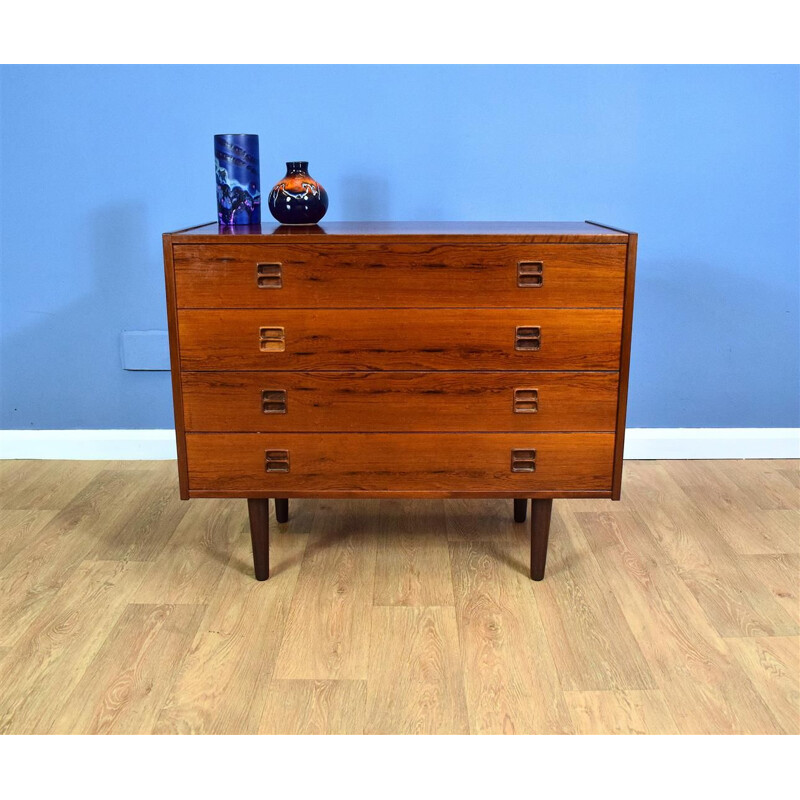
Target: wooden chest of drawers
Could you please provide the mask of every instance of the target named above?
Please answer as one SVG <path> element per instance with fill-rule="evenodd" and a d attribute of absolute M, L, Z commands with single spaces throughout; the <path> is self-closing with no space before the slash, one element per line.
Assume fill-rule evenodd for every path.
<path fill-rule="evenodd" d="M 163 235 L 181 497 L 247 497 L 257 579 L 268 578 L 268 498 L 275 498 L 278 521 L 287 520 L 289 497 L 506 497 L 514 500 L 515 520 L 524 521 L 531 498 L 531 576 L 543 578 L 552 498 L 620 498 L 637 235 L 589 222 L 585 223 L 333 223 L 309 227 L 243 226 L 223 229 L 213 224 Z"/>

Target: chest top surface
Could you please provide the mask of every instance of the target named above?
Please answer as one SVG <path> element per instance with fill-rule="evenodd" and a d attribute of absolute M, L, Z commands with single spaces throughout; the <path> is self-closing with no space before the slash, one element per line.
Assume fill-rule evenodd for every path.
<path fill-rule="evenodd" d="M 266 223 L 228 227 L 219 226 L 216 222 L 176 231 L 169 235 L 174 243 L 210 243 L 233 240 L 284 243 L 292 241 L 310 243 L 361 241 L 365 240 L 407 242 L 442 239 L 463 241 L 484 240 L 523 243 L 544 243 L 575 242 L 609 244 L 627 242 L 628 232 L 587 221 L 547 222 L 538 221 L 526 222 L 398 222 L 364 221 L 360 222 L 327 222 L 311 226 L 289 226 Z"/>

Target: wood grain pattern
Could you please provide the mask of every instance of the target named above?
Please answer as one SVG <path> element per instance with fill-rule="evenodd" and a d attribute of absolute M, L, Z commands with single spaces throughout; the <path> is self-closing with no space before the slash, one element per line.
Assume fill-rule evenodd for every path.
<path fill-rule="evenodd" d="M 572 733 L 573 729 L 561 689 L 559 677 L 537 607 L 537 593 L 527 577 L 526 549 L 523 542 L 490 542 L 454 543 L 450 545 L 452 576 L 456 600 L 456 615 L 461 644 L 467 705 L 471 733 L 482 734 Z"/>
<path fill-rule="evenodd" d="M 552 517 L 548 571 L 552 581 L 542 581 L 536 597 L 561 684 L 565 691 L 645 689 L 657 688 L 651 670 L 639 647 L 617 599 L 607 591 L 605 580 L 598 579 L 600 572 L 592 562 L 592 552 L 576 529 L 577 525 L 570 509 L 555 505 Z"/>
<path fill-rule="evenodd" d="M 374 677 L 368 683 L 365 734 L 464 734 L 470 731 L 464 694 L 458 634 L 453 607 L 375 607 L 372 611 L 372 631 L 368 670 Z"/>
<path fill-rule="evenodd" d="M 507 499 L 474 499 L 448 498 L 443 501 L 448 541 L 454 542 L 486 540 L 490 541 L 507 540 L 523 542 L 527 548 L 530 537 L 529 526 L 514 523 L 512 501 Z"/>
<path fill-rule="evenodd" d="M 285 530 L 276 530 L 271 537 L 273 571 L 271 579 L 261 583 L 252 579 L 248 536 L 242 532 L 209 601 L 208 609 L 194 640 L 177 672 L 175 681 L 153 729 L 156 734 L 252 734 L 258 731 L 277 654 L 283 636 L 291 602 L 314 513 L 314 504 L 304 504 Z M 244 519 L 244 503 L 228 504 L 236 506 Z"/>
<path fill-rule="evenodd" d="M 771 712 L 785 733 L 792 735 L 800 735 L 800 684 L 797 677 L 800 672 L 800 637 L 771 637 L 767 638 L 741 639 L 727 640 L 736 660 L 758 691 L 766 700 Z"/>
<path fill-rule="evenodd" d="M 350 680 L 324 681 L 300 680 L 272 680 L 259 729 L 259 734 L 328 735 L 362 734 L 364 730 L 366 703 L 366 681 Z"/>
<path fill-rule="evenodd" d="M 2 477 L 0 496 L 0 509 L 19 510 L 61 510 L 82 490 L 97 477 L 97 468 L 89 462 L 53 460 L 19 461 L 21 467 Z M 59 479 L 68 469 L 75 478 L 67 482 Z M 12 464 L 15 462 L 8 461 L 0 463 Z"/>
<path fill-rule="evenodd" d="M 0 663 L 0 686 L 6 687 L 0 699 L 0 733 L 47 733 L 54 722 L 60 707 L 78 683 L 82 675 L 127 604 L 143 573 L 143 565 L 138 563 L 94 562 L 85 561 L 77 565 L 58 593 L 27 628 L 10 653 Z"/>
<path fill-rule="evenodd" d="M 640 488 L 631 505 L 646 524 L 663 549 L 669 552 L 683 581 L 690 589 L 720 636 L 794 635 L 800 633 L 795 622 L 778 604 L 764 585 L 740 567 L 731 550 L 727 548 L 716 524 L 708 524 L 707 504 L 692 502 L 661 466 L 654 466 L 639 462 L 629 468 L 628 480 Z"/>
<path fill-rule="evenodd" d="M 203 606 L 143 605 L 129 604 L 123 611 L 97 654 L 87 667 L 80 681 L 62 707 L 49 732 L 61 734 L 77 732 L 93 734 L 131 734 L 153 726 L 175 678 L 175 670 L 163 670 L 164 663 L 178 666 L 184 658 L 205 611 Z"/>
<path fill-rule="evenodd" d="M 126 479 L 119 470 L 104 470 L 101 462 L 99 469 L 96 465 L 93 479 L 86 485 L 47 523 L 33 536 L 29 546 L 19 551 L 0 573 L 0 645 L 13 645 L 45 607 L 85 558 L 99 536 L 105 535 L 123 520 L 130 509 L 127 503 L 137 494 L 137 481 L 131 472 Z"/>
<path fill-rule="evenodd" d="M 374 587 L 376 540 L 374 522 L 363 515 L 346 516 L 348 509 L 355 511 L 356 502 L 326 501 L 318 506 L 313 533 L 307 546 L 275 669 L 275 677 L 283 679 L 366 679 L 368 670 L 368 653 L 370 637 L 370 610 Z M 360 501 L 377 511 L 377 501 Z"/>
<path fill-rule="evenodd" d="M 425 606 L 454 605 L 453 592 L 449 577 L 450 563 L 446 538 L 436 528 L 441 525 L 441 504 L 430 501 L 379 500 L 377 553 L 374 600 L 375 605 Z"/>
<path fill-rule="evenodd" d="M 186 430 L 192 432 L 321 432 L 528 431 L 615 431 L 618 377 L 616 373 L 564 372 L 321 372 L 317 373 L 277 371 L 273 372 L 189 372 L 182 375 Z M 514 413 L 513 403 L 516 388 L 536 388 L 538 397 L 536 413 Z M 262 392 L 266 390 L 286 390 L 286 413 L 263 413 Z"/>
<path fill-rule="evenodd" d="M 565 697 L 577 733 L 591 735 L 618 734 L 622 735 L 647 734 L 662 735 L 679 733 L 670 715 L 662 693 L 658 690 L 645 690 L 565 692 Z"/>
<path fill-rule="evenodd" d="M 743 571 L 752 576 L 771 593 L 776 602 L 780 604 L 789 616 L 795 623 L 800 624 L 800 553 L 794 553 L 746 556 L 739 560 Z"/>
<path fill-rule="evenodd" d="M 234 544 L 247 531 L 247 521 L 242 507 L 222 501 L 209 500 L 199 504 L 192 504 L 166 545 L 158 566 L 149 569 L 136 593 L 135 602 L 143 604 L 163 603 L 196 605 L 207 603 L 230 558 Z"/>
<path fill-rule="evenodd" d="M 619 600 L 623 614 L 649 664 L 679 731 L 685 734 L 712 733 L 722 734 L 765 733 L 781 730 L 766 703 L 732 658 L 726 642 L 718 636 L 687 586 L 679 579 L 668 555 L 641 536 L 648 529 L 634 513 L 623 511 L 611 514 L 589 512 L 575 514 L 610 589 Z"/>
<path fill-rule="evenodd" d="M 149 561 L 166 546 L 169 540 L 163 534 L 164 530 L 172 531 L 177 527 L 189 509 L 189 505 L 181 502 L 178 489 L 174 482 L 174 471 L 170 462 L 165 462 L 140 477 L 135 483 L 136 493 L 120 518 L 119 524 L 108 528 L 96 540 L 86 557 L 95 560 Z"/>
<path fill-rule="evenodd" d="M 625 276 L 626 246 L 586 244 L 535 245 L 461 244 L 297 244 L 223 244 L 174 246 L 175 278 L 179 308 L 359 308 L 390 307 L 525 307 L 622 307 Z M 259 288 L 256 278 L 258 263 L 280 263 L 282 287 L 274 289 Z M 518 263 L 528 261 L 542 263 L 542 285 L 528 289 L 518 285 Z"/>
<path fill-rule="evenodd" d="M 177 310 L 178 304 L 175 281 L 175 272 L 173 264 L 173 247 L 171 237 L 165 233 L 162 238 L 165 279 L 167 315 L 168 322 L 171 376 L 177 453 L 180 495 L 182 499 L 187 499 L 188 479 L 185 445 L 185 431 L 183 417 L 183 404 L 181 396 L 180 372 L 181 368 L 181 344 L 179 333 Z"/>
<path fill-rule="evenodd" d="M 446 491 L 453 487 L 483 494 L 495 491 L 518 497 L 535 491 L 610 490 L 614 435 L 607 433 L 529 434 L 282 434 L 187 434 L 187 446 L 190 468 L 190 487 L 193 491 L 226 490 L 248 497 L 259 491 L 281 497 L 312 496 L 322 491 L 380 492 L 387 491 Z M 511 449 L 530 448 L 536 449 L 536 472 L 511 472 Z M 289 450 L 290 472 L 265 472 L 266 450 Z"/>
<path fill-rule="evenodd" d="M 21 510 L 3 510 L 0 531 L 0 572 L 21 550 L 25 549 L 40 530 L 58 513 L 54 510 L 42 511 L 25 509 Z"/>
<path fill-rule="evenodd" d="M 556 500 L 547 580 L 535 584 L 527 579 L 528 526 L 514 524 L 511 499 L 452 499 L 422 502 L 414 513 L 410 553 L 393 552 L 414 571 L 418 553 L 430 550 L 437 565 L 446 540 L 450 570 L 423 570 L 404 587 L 395 568 L 379 565 L 383 502 L 297 499 L 286 525 L 272 525 L 272 579 L 254 582 L 243 500 L 192 503 L 181 521 L 144 509 L 147 493 L 175 462 L 85 462 L 85 471 L 63 461 L 58 470 L 24 462 L 0 462 L 2 484 L 22 488 L 35 474 L 44 498 L 67 497 L 62 509 L 26 508 L 14 513 L 53 515 L 25 543 L 13 538 L 14 554 L 1 574 L 5 593 L 1 633 L 15 633 L 0 649 L 0 729 L 7 733 L 93 732 L 244 734 L 440 730 L 531 733 L 570 731 L 582 733 L 671 732 L 705 734 L 798 733 L 799 638 L 763 634 L 799 617 L 800 548 L 788 553 L 739 553 L 720 532 L 721 521 L 738 512 L 763 524 L 791 525 L 793 510 L 777 507 L 797 462 L 736 461 L 716 473 L 711 463 L 695 474 L 713 497 L 728 491 L 729 482 L 773 487 L 759 506 L 748 491 L 733 495 L 724 508 L 712 501 L 701 508 L 686 493 L 693 487 L 681 462 L 626 462 L 626 500 Z M 720 637 L 717 614 L 730 603 L 731 564 L 742 574 L 736 608 L 749 608 L 751 636 Z M 616 684 L 643 657 L 653 681 L 648 688 L 573 689 L 579 678 Z M 189 577 L 203 550 L 222 570 L 202 588 Z M 148 561 L 89 560 L 96 543 L 109 541 L 123 558 L 136 552 Z M 310 663 L 323 663 L 326 672 L 357 672 L 360 678 L 302 678 Z M 382 597 L 439 602 L 439 606 L 375 606 Z M 706 570 L 707 595 L 697 597 L 688 570 Z M 150 545 L 138 550 L 137 517 Z M 136 603 L 144 579 L 153 602 Z M 658 502 L 666 517 L 643 512 Z M 620 634 L 616 605 L 630 634 Z M 393 582 L 382 586 L 384 568 Z"/>
<path fill-rule="evenodd" d="M 638 234 L 632 233 L 628 237 L 627 249 L 621 348 L 619 354 L 619 387 L 616 432 L 613 489 L 613 499 L 620 500 L 621 490 L 624 444 L 626 424 L 627 404 L 634 304 L 635 275 L 638 239 Z"/>
<path fill-rule="evenodd" d="M 750 493 L 748 481 L 734 480 L 728 470 L 715 468 L 715 461 L 687 461 L 678 462 L 670 474 L 671 478 L 694 503 L 695 508 L 729 546 L 732 551 L 748 555 L 800 552 L 800 513 L 795 510 L 785 509 L 788 525 L 779 525 L 779 518 L 756 513 L 759 509 L 756 498 L 757 493 Z M 771 482 L 767 481 L 766 486 L 781 486 L 784 482 L 780 473 L 775 473 Z M 741 499 L 744 494 L 748 499 L 747 508 L 742 509 Z"/>
<path fill-rule="evenodd" d="M 620 309 L 570 310 L 523 308 L 519 309 L 323 309 L 207 310 L 185 309 L 178 311 L 181 369 L 191 371 L 238 370 L 412 370 L 540 370 L 618 370 L 622 314 Z M 515 351 L 515 326 L 540 326 L 542 347 L 534 351 Z M 285 328 L 285 350 L 262 352 L 259 348 L 259 329 L 264 326 Z"/>

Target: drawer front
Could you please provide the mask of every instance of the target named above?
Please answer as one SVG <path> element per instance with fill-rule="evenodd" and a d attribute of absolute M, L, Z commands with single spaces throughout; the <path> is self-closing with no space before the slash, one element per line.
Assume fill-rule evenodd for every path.
<path fill-rule="evenodd" d="M 274 492 L 279 496 L 311 496 L 320 492 L 440 491 L 488 493 L 514 492 L 524 497 L 526 491 L 610 491 L 612 478 L 614 433 L 383 434 L 379 433 L 302 434 L 193 433 L 186 436 L 190 491 L 200 494 L 206 491 L 246 496 L 248 492 Z"/>
<path fill-rule="evenodd" d="M 189 431 L 318 432 L 510 431 L 614 431 L 617 405 L 618 377 L 616 373 L 562 372 L 327 372 L 198 372 L 182 374 L 185 428 Z"/>
<path fill-rule="evenodd" d="M 619 370 L 621 339 L 621 310 L 486 309 L 266 310 L 206 310 L 184 309 L 178 312 L 181 365 L 184 370 L 480 370 Z"/>
<path fill-rule="evenodd" d="M 403 244 L 315 245 L 223 244 L 173 246 L 178 307 L 191 308 L 377 307 L 382 306 L 413 307 L 503 306 L 514 307 L 622 307 L 627 245 L 582 244 L 520 245 L 498 243 L 447 245 Z"/>

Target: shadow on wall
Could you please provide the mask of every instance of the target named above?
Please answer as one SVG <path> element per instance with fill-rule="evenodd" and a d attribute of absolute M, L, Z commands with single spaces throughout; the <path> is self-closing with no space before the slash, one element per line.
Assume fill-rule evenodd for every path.
<path fill-rule="evenodd" d="M 124 372 L 120 355 L 120 332 L 127 328 L 167 328 L 160 235 L 154 235 L 147 223 L 147 205 L 143 202 L 128 202 L 103 207 L 90 216 L 85 230 L 62 229 L 71 239 L 52 244 L 61 254 L 58 265 L 37 265 L 42 298 L 53 298 L 52 288 L 46 284 L 56 278 L 65 286 L 71 281 L 89 286 L 84 294 L 57 308 L 54 298 L 44 311 L 32 306 L 18 310 L 19 327 L 3 339 L 5 375 L 3 394 L 2 427 L 21 429 L 76 428 L 167 428 L 173 425 L 169 372 Z"/>

